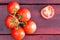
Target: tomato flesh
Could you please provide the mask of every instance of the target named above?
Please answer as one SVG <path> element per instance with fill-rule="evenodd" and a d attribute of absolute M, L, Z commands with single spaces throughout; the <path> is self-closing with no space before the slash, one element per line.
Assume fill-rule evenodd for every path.
<path fill-rule="evenodd" d="M 52 18 L 54 15 L 54 10 L 52 6 L 50 5 L 49 5 L 45 7 L 41 10 L 41 14 L 43 18 L 48 19 Z"/>

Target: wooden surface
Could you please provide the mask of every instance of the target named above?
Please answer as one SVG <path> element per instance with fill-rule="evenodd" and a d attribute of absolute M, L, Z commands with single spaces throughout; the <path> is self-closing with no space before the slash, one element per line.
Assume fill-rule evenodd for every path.
<path fill-rule="evenodd" d="M 0 0 L 0 3 L 9 3 L 11 1 L 16 1 L 20 3 L 60 3 L 60 0 L 7 0 L 9 1 L 5 0 Z"/>
<path fill-rule="evenodd" d="M 24 39 L 22 40 L 60 40 L 60 35 L 26 35 Z M 15 40 L 10 36 L 12 35 L 0 35 L 0 40 Z"/>
<path fill-rule="evenodd" d="M 57 5 L 51 5 L 53 6 L 55 10 L 55 14 L 53 18 L 49 20 L 44 19 L 41 15 L 40 10 L 46 5 L 21 5 L 21 8 L 25 8 L 23 7 L 28 8 L 29 8 L 32 16 L 31 20 L 34 20 L 35 21 L 37 25 L 37 29 L 35 33 L 33 34 L 60 34 L 60 11 L 59 8 L 60 10 L 60 5 L 55 6 Z M 6 28 L 5 23 L 4 24 L 6 16 L 9 14 L 7 10 L 7 5 L 3 5 L 1 6 L 0 7 L 1 12 L 0 15 L 0 34 L 10 34 L 10 29 Z M 2 17 L 3 17 L 3 18 L 2 19 Z"/>
<path fill-rule="evenodd" d="M 31 13 L 32 18 L 30 19 L 35 21 L 37 25 L 37 29 L 35 33 L 31 35 L 26 35 L 26 37 L 22 40 L 60 40 L 60 5 L 59 4 L 60 0 L 42 0 L 44 1 L 40 0 L 14 0 L 16 1 L 22 4 L 20 5 L 22 9 L 23 8 L 29 8 Z M 7 5 L 11 0 L 6 1 L 8 0 L 0 0 L 0 40 L 15 40 L 11 37 L 10 32 L 11 34 L 11 30 L 7 28 L 6 27 L 4 21 L 5 23 L 5 19 L 8 14 L 7 7 Z M 40 12 L 43 7 L 47 6 L 48 5 L 45 5 L 49 3 L 51 3 L 54 9 L 55 13 L 54 17 L 52 19 L 48 20 L 47 20 L 42 17 Z M 41 5 L 41 3 L 42 3 L 42 4 Z M 44 3 L 45 3 L 46 4 L 44 4 Z M 56 4 L 56 5 L 55 6 L 55 4 Z M 55 35 L 54 36 L 54 34 L 55 34 Z"/>

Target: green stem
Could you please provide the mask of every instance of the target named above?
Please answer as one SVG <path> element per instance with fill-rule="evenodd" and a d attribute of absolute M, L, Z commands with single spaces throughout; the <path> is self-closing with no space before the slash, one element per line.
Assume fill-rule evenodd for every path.
<path fill-rule="evenodd" d="M 17 9 L 15 7 L 14 12 L 14 17 L 16 15 Z"/>
<path fill-rule="evenodd" d="M 8 15 L 12 16 L 13 18 L 15 17 L 11 14 Z"/>
<path fill-rule="evenodd" d="M 19 26 L 23 26 L 22 27 L 26 25 L 26 23 L 24 22 L 19 22 Z"/>
<path fill-rule="evenodd" d="M 17 26 L 16 29 L 17 31 L 19 28 L 19 26 Z"/>
<path fill-rule="evenodd" d="M 22 15 L 19 15 L 19 19 L 22 19 Z"/>
<path fill-rule="evenodd" d="M 16 13 L 16 11 L 14 14 L 15 17 Z"/>

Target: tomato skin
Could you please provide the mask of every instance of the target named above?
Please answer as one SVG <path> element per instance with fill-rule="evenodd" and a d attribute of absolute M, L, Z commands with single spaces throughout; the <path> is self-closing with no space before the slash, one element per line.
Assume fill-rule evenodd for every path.
<path fill-rule="evenodd" d="M 19 3 L 18 3 L 14 1 L 13 1 L 9 3 L 7 7 L 8 12 L 11 14 L 13 14 L 17 12 L 20 8 Z"/>
<path fill-rule="evenodd" d="M 30 20 L 31 16 L 29 9 L 25 8 L 20 8 L 22 9 L 18 10 L 17 14 L 20 21 L 25 21 L 23 22 Z"/>
<path fill-rule="evenodd" d="M 54 8 L 50 5 L 49 5 L 45 7 L 41 10 L 41 14 L 43 18 L 47 19 L 51 19 L 54 15 Z"/>
<path fill-rule="evenodd" d="M 7 16 L 5 20 L 6 27 L 11 28 L 11 29 L 16 27 L 18 25 L 18 21 L 16 17 L 13 18 L 12 16 Z M 13 21 L 15 22 L 12 22 Z"/>
<path fill-rule="evenodd" d="M 28 34 L 33 34 L 36 30 L 36 26 L 35 22 L 34 22 L 31 20 L 30 19 L 24 27 L 23 27 L 25 32 Z"/>
<path fill-rule="evenodd" d="M 17 40 L 20 40 L 24 38 L 25 37 L 25 33 L 23 29 L 20 27 L 17 29 L 13 29 L 11 32 L 12 37 Z"/>

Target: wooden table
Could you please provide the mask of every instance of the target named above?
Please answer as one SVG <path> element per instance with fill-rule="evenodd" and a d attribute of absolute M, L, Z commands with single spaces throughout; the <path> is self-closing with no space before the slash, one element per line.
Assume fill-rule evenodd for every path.
<path fill-rule="evenodd" d="M 21 8 L 24 8 L 25 7 L 30 9 L 32 17 L 31 19 L 35 21 L 37 25 L 37 29 L 35 33 L 30 35 L 26 35 L 24 39 L 22 40 L 60 40 L 60 0 L 14 0 L 20 3 Z M 6 27 L 4 21 L 5 23 L 5 19 L 8 14 L 7 8 L 7 4 L 11 1 L 13 0 L 0 0 L 0 40 L 14 40 L 11 36 L 11 30 L 7 28 Z M 52 5 L 53 6 L 55 10 L 55 14 L 53 18 L 49 20 L 44 19 L 41 15 L 40 10 L 45 6 L 47 5 Z"/>

